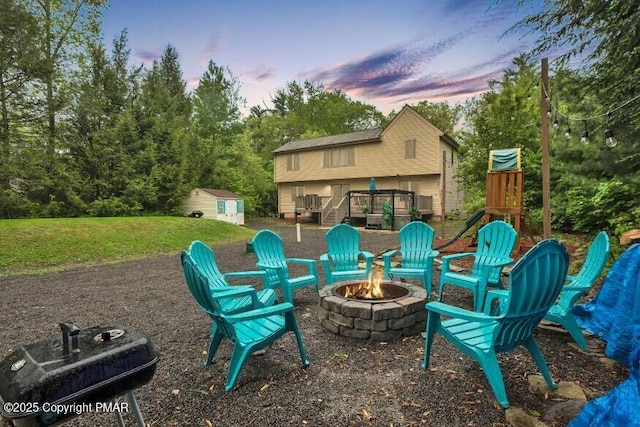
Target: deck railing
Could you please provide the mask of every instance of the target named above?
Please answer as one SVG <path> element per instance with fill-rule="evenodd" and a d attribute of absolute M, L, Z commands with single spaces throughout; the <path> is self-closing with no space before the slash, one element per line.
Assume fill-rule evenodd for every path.
<path fill-rule="evenodd" d="M 320 196 L 312 194 L 311 195 L 299 196 L 295 197 L 295 206 L 296 210 L 300 209 L 316 211 L 320 211 L 326 203 L 326 202 L 332 198 L 329 196 Z"/>

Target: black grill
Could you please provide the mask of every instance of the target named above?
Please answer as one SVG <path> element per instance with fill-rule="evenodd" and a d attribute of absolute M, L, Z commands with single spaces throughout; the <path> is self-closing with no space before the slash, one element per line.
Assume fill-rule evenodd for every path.
<path fill-rule="evenodd" d="M 44 426 L 56 423 L 94 407 L 95 403 L 112 401 L 116 397 L 124 394 L 128 396 L 131 409 L 139 425 L 145 426 L 132 390 L 150 382 L 155 372 L 158 356 L 151 344 L 146 338 L 122 326 L 104 325 L 81 330 L 71 323 L 61 323 L 62 337 L 53 338 L 24 346 L 7 356 L 0 364 L 0 398 L 2 405 L 0 411 L 3 417 L 13 421 L 17 425 Z M 67 413 L 48 410 L 53 409 L 75 409 Z M 115 412 L 118 420 L 123 422 L 119 412 Z"/>

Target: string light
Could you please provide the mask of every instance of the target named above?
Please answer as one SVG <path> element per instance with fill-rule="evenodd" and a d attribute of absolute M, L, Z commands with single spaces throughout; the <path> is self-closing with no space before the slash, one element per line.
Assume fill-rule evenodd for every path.
<path fill-rule="evenodd" d="M 584 145 L 588 145 L 590 141 L 589 140 L 589 133 L 587 129 L 587 122 L 586 120 L 584 121 L 585 129 L 581 135 L 581 139 L 580 142 Z"/>
<path fill-rule="evenodd" d="M 589 144 L 589 132 L 587 128 L 587 122 L 607 116 L 607 120 L 604 133 L 606 146 L 612 148 L 617 146 L 618 142 L 613 131 L 609 126 L 611 114 L 621 109 L 640 98 L 640 94 L 624 102 L 617 107 L 604 113 L 586 117 L 571 117 L 559 111 L 558 107 L 550 102 L 550 97 L 547 91 L 547 87 L 543 86 L 543 88 L 545 99 L 549 104 L 549 108 L 547 114 L 550 118 L 552 110 L 555 118 L 553 124 L 554 128 L 558 128 L 559 124 L 556 116 L 559 115 L 567 120 L 567 128 L 565 132 L 565 138 L 571 139 L 571 129 L 569 125 L 569 121 L 584 121 L 585 129 L 581 135 L 581 142 L 585 145 Z"/>
<path fill-rule="evenodd" d="M 554 116 L 554 118 L 553 125 L 554 129 L 558 129 L 559 127 L 559 122 L 557 116 L 557 112 Z"/>
<path fill-rule="evenodd" d="M 571 139 L 572 135 L 572 132 L 570 127 L 567 127 L 567 128 L 564 135 L 566 139 Z"/>
<path fill-rule="evenodd" d="M 613 131 L 609 128 L 610 112 L 608 112 L 607 115 L 607 121 L 605 130 L 604 134 L 605 138 L 605 143 L 607 147 L 612 148 L 616 146 L 617 144 L 617 139 L 616 139 Z"/>

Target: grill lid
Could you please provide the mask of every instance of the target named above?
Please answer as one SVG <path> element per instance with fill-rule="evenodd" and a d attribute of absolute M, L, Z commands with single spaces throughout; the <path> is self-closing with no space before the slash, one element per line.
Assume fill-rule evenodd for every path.
<path fill-rule="evenodd" d="M 158 356 L 150 342 L 144 337 L 124 327 L 111 325 L 96 326 L 77 332 L 67 324 L 61 324 L 63 336 L 23 346 L 6 357 L 0 364 L 0 400 L 7 402 L 39 403 L 40 409 L 43 403 L 60 404 L 75 402 L 105 401 L 145 384 L 152 379 L 158 359 Z M 20 418 L 31 414 L 5 413 L 4 408 L 0 408 L 2 415 L 7 418 Z"/>

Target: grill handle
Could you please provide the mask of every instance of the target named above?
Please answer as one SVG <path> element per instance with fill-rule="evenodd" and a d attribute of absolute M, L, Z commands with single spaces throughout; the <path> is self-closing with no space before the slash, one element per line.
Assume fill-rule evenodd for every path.
<path fill-rule="evenodd" d="M 63 345 L 63 353 L 68 355 L 69 351 L 69 337 L 71 337 L 71 352 L 76 353 L 80 352 L 79 345 L 79 337 L 80 329 L 74 324 L 70 322 L 60 323 L 59 325 L 62 331 Z"/>

